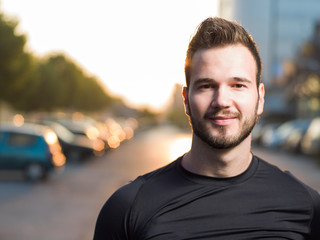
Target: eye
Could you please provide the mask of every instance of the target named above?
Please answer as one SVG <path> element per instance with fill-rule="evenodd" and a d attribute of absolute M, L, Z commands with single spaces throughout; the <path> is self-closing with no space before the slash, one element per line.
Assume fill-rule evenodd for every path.
<path fill-rule="evenodd" d="M 246 86 L 242 84 L 234 84 L 234 87 L 237 88 L 244 88 Z"/>
<path fill-rule="evenodd" d="M 215 87 L 211 84 L 203 84 L 199 86 L 199 89 L 202 90 L 209 90 L 214 88 Z"/>
<path fill-rule="evenodd" d="M 206 85 L 202 85 L 201 88 L 207 89 L 213 87 L 211 85 L 207 84 Z"/>
<path fill-rule="evenodd" d="M 251 87 L 252 81 L 249 80 L 245 78 L 239 78 L 237 77 L 233 79 L 235 80 L 231 82 L 231 86 L 236 89 L 248 88 L 250 85 Z"/>
<path fill-rule="evenodd" d="M 235 83 L 235 85 L 234 83 L 232 87 L 238 89 L 246 88 L 247 86 L 245 84 L 239 83 Z"/>

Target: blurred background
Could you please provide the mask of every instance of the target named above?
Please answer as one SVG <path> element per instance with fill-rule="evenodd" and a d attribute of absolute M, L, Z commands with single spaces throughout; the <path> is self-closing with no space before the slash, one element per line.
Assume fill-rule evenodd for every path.
<path fill-rule="evenodd" d="M 264 112 L 253 132 L 253 152 L 263 158 L 294 174 L 320 192 L 320 0 L 202 0 L 198 1 L 142 0 L 131 1 L 71 0 L 0 0 L 0 215 L 0 239 L 71 239 L 92 239 L 96 218 L 105 200 L 119 187 L 140 175 L 169 163 L 190 149 L 191 131 L 184 110 L 181 94 L 184 83 L 184 60 L 189 40 L 200 22 L 210 16 L 220 16 L 240 23 L 250 32 L 258 45 L 263 62 L 263 81 L 266 87 L 266 100 Z"/>

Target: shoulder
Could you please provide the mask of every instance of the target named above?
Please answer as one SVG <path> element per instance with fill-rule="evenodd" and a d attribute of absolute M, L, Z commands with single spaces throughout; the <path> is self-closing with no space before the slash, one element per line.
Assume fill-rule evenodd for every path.
<path fill-rule="evenodd" d="M 257 157 L 256 158 L 258 159 L 260 168 L 260 175 L 268 176 L 269 181 L 273 184 L 272 188 L 278 193 L 278 196 L 283 196 L 286 200 L 287 204 L 295 202 L 296 206 L 300 208 L 300 210 L 305 209 L 309 209 L 311 220 L 310 224 L 312 237 L 310 239 L 314 240 L 316 239 L 320 239 L 320 228 L 318 227 L 320 224 L 320 196 L 318 192 L 306 184 L 291 173 L 291 172 L 282 170 L 276 166 L 269 163 Z"/>
<path fill-rule="evenodd" d="M 165 173 L 169 172 L 174 166 L 174 162 L 166 166 L 155 170 L 138 177 L 133 181 L 127 184 L 120 188 L 110 197 L 106 203 L 106 206 L 111 205 L 113 207 L 118 204 L 123 210 L 123 208 L 127 209 L 131 207 L 135 202 L 138 195 L 144 194 L 149 195 L 149 193 L 144 193 L 147 185 L 151 185 L 153 189 L 156 185 L 156 182 L 162 182 L 157 179 L 166 178 L 168 174 Z"/>
<path fill-rule="evenodd" d="M 106 202 L 99 213 L 95 229 L 94 240 L 107 239 L 129 239 L 129 236 L 135 231 L 132 226 L 132 218 L 134 218 L 137 211 L 139 212 L 143 208 L 148 206 L 148 196 L 152 196 L 152 189 L 156 188 L 157 180 L 159 178 L 164 174 L 174 168 L 174 161 L 173 163 L 137 178 L 133 181 L 116 190 Z M 151 187 L 145 188 L 146 185 Z M 141 198 L 143 199 L 142 204 L 141 203 Z M 138 201 L 141 204 L 137 204 Z"/>
<path fill-rule="evenodd" d="M 312 208 L 316 208 L 320 203 L 319 193 L 292 174 L 291 172 L 282 170 L 276 166 L 269 163 L 259 158 L 257 158 L 259 162 L 258 172 L 257 179 L 261 179 L 261 182 L 271 189 L 268 191 L 271 191 L 279 196 L 280 196 L 290 202 L 294 202 L 299 205 L 299 204 L 303 205 L 307 208 L 308 206 Z"/>
<path fill-rule="evenodd" d="M 146 174 L 141 176 L 141 180 L 145 183 L 149 183 L 157 180 L 162 178 L 166 178 L 170 176 L 173 172 L 174 175 L 176 172 L 176 167 L 178 163 L 179 165 L 180 158 L 179 158 L 175 161 L 174 161 L 163 167 L 155 170 Z"/>
<path fill-rule="evenodd" d="M 316 240 L 320 239 L 320 227 L 319 229 L 320 223 L 320 194 L 315 190 L 298 179 L 293 175 L 289 172 L 286 172 L 287 176 L 288 175 L 300 184 L 306 191 L 309 197 L 311 208 L 311 214 L 312 220 L 310 226 L 311 236 L 310 240 Z"/>
<path fill-rule="evenodd" d="M 158 178 L 167 178 L 168 174 L 167 173 L 172 169 L 174 169 L 174 166 L 175 162 L 172 163 L 166 166 L 155 170 L 138 177 L 133 181 L 127 184 L 120 188 L 110 197 L 106 203 L 106 206 L 112 205 L 113 208 L 116 205 L 120 205 L 123 210 L 124 206 L 126 210 L 127 209 L 130 208 L 135 201 L 137 197 L 137 196 L 143 194 L 140 192 L 145 192 L 145 186 L 148 185 L 152 185 L 152 188 L 154 188 L 156 183 L 159 182 Z"/>
<path fill-rule="evenodd" d="M 256 156 L 254 157 L 259 160 L 260 171 L 269 176 L 269 177 L 272 176 L 274 181 L 281 180 L 285 183 L 287 187 L 291 185 L 295 187 L 301 188 L 310 193 L 312 193 L 313 196 L 315 192 L 317 194 L 318 194 L 316 191 L 299 179 L 293 174 L 289 171 L 280 169 L 279 167 L 272 164 Z"/>
<path fill-rule="evenodd" d="M 289 171 L 280 169 L 280 168 L 260 158 L 255 156 L 257 160 L 258 158 L 259 163 L 259 167 L 260 175 L 262 174 L 266 176 L 270 181 L 277 184 L 277 186 L 286 188 L 289 191 L 297 192 L 295 191 L 299 190 L 304 191 L 309 197 L 310 193 L 312 195 L 310 197 L 316 195 L 314 194 L 319 195 L 316 191 L 299 179 L 293 174 Z"/>
<path fill-rule="evenodd" d="M 106 202 L 99 213 L 95 228 L 94 236 L 94 240 L 111 239 L 118 240 L 123 239 L 123 240 L 127 239 L 128 233 L 126 226 L 129 219 L 129 215 L 131 206 L 140 187 L 143 183 L 143 181 L 139 176 L 137 179 L 130 183 L 120 188 L 115 192 L 112 195 Z"/>

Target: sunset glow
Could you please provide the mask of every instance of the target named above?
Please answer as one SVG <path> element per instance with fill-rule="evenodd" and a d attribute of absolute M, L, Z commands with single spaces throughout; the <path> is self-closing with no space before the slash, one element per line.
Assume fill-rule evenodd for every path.
<path fill-rule="evenodd" d="M 129 104 L 139 106 L 143 105 L 159 109 L 164 106 L 171 94 L 175 83 L 184 83 L 184 60 L 188 42 L 196 27 L 206 17 L 215 16 L 217 11 L 217 0 L 202 0 L 198 2 L 187 0 L 172 1 L 168 0 L 155 1 L 141 0 L 132 1 L 128 0 L 116 1 L 86 0 L 57 0 L 53 1 L 33 0 L 1 0 L 1 9 L 6 15 L 15 16 L 19 22 L 19 32 L 28 35 L 28 49 L 38 55 L 45 55 L 56 51 L 66 53 L 90 74 L 97 76 L 110 93 L 124 97 Z"/>

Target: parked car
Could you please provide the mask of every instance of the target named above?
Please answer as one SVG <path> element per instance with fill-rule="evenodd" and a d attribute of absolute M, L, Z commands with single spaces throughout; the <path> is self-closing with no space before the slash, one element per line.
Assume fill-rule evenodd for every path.
<path fill-rule="evenodd" d="M 67 160 L 75 161 L 79 161 L 86 160 L 88 157 L 93 156 L 95 151 L 93 141 L 92 141 L 85 136 L 72 133 L 72 132 L 62 125 L 56 122 L 55 122 L 46 121 L 42 123 L 50 127 L 56 134 L 62 147 L 62 149 L 67 158 Z"/>
<path fill-rule="evenodd" d="M 301 146 L 302 140 L 308 129 L 310 125 L 312 120 L 310 119 L 304 119 L 306 120 L 301 120 L 301 122 L 299 125 L 295 126 L 294 127 L 288 135 L 286 140 L 285 140 L 283 144 L 283 148 L 288 151 L 299 153 L 301 152 Z"/>
<path fill-rule="evenodd" d="M 62 151 L 56 134 L 49 127 L 28 123 L 24 124 L 19 127 L 17 127 L 9 123 L 1 123 L 0 128 L 0 170 L 16 170 L 23 171 L 26 178 L 32 180 L 38 180 L 47 178 L 48 173 L 64 166 L 66 158 Z"/>
<path fill-rule="evenodd" d="M 282 124 L 278 127 L 272 130 L 272 132 L 266 132 L 264 137 L 263 135 L 263 137 L 262 142 L 264 146 L 272 148 L 276 148 L 283 147 L 285 143 L 291 134 L 295 131 L 306 131 L 309 125 L 311 120 L 309 119 L 296 119 L 294 120 L 288 121 Z"/>
<path fill-rule="evenodd" d="M 106 151 L 107 147 L 106 143 L 100 138 L 100 133 L 98 129 L 94 126 L 93 127 L 92 123 L 81 121 L 75 121 L 67 119 L 58 119 L 57 122 L 62 125 L 74 134 L 78 136 L 82 136 L 87 138 L 92 142 L 94 150 L 94 154 L 97 155 L 101 155 Z"/>
<path fill-rule="evenodd" d="M 320 155 L 320 117 L 313 119 L 308 129 L 301 142 L 301 151 L 306 154 L 311 155 Z"/>
<path fill-rule="evenodd" d="M 270 142 L 272 142 L 276 135 L 277 128 L 282 124 L 278 123 L 266 123 L 265 125 L 261 127 L 260 131 L 260 135 L 258 140 L 257 142 L 262 145 L 264 146 L 269 147 Z"/>

